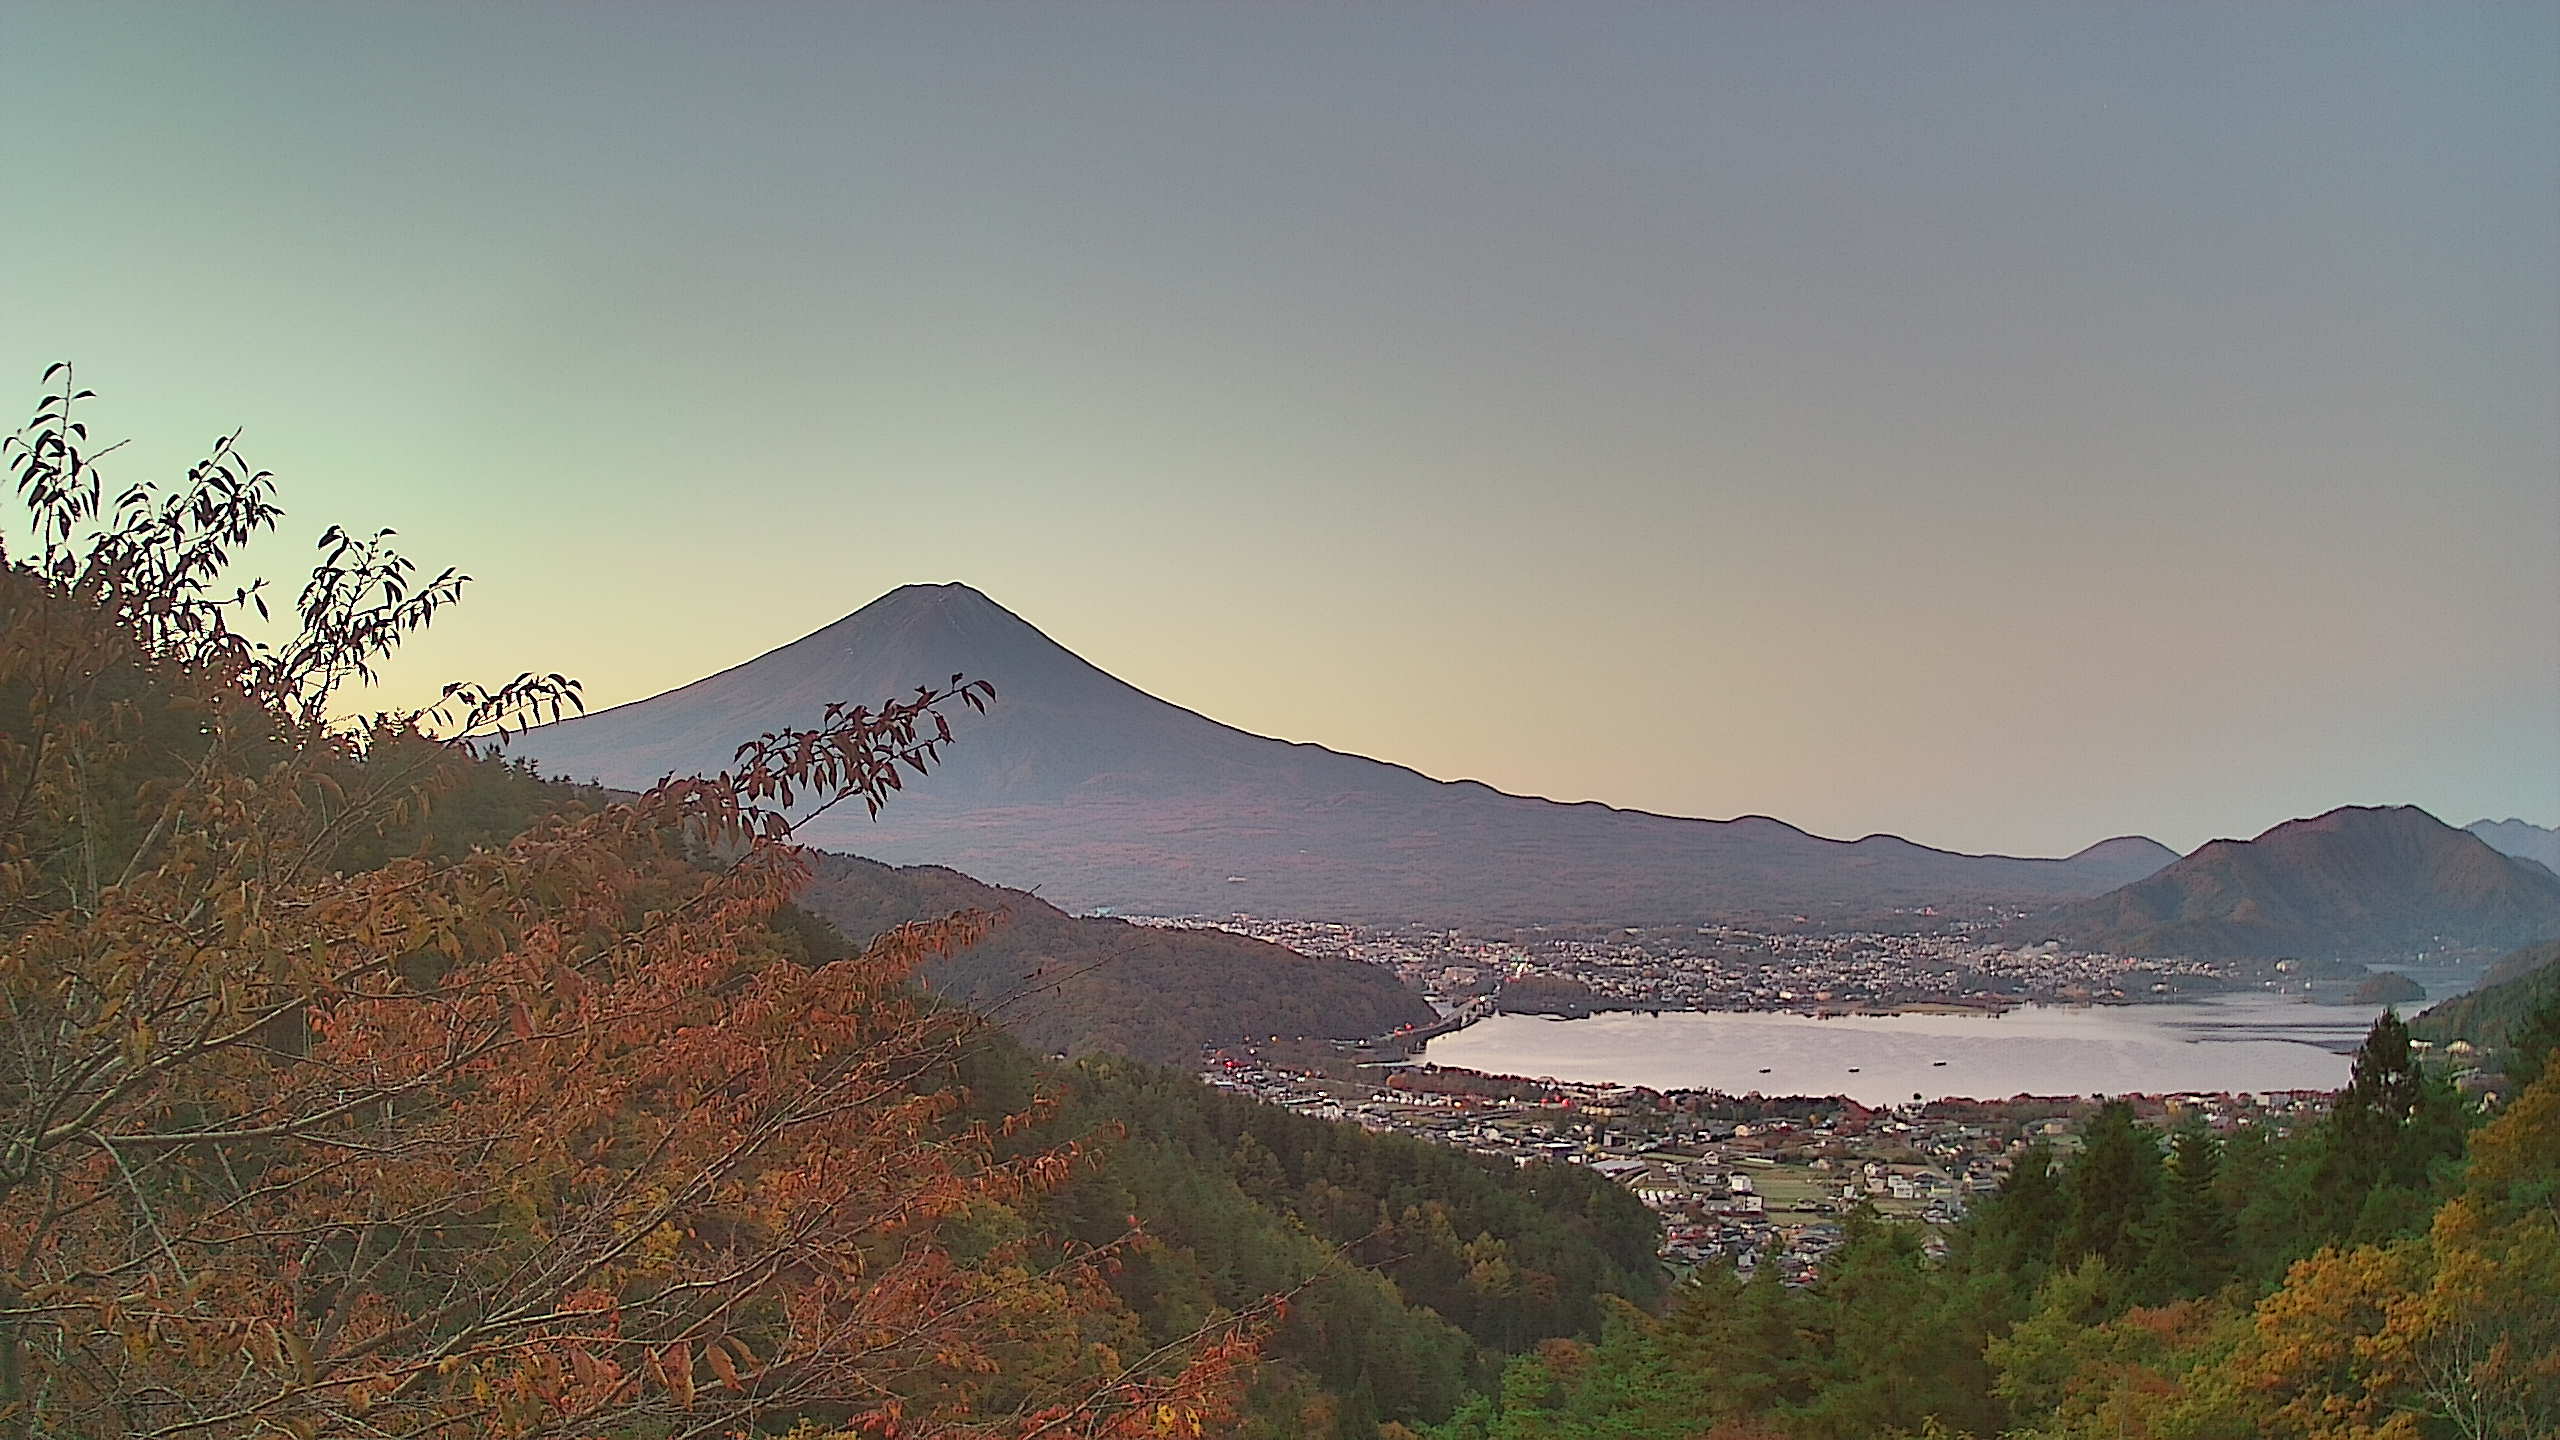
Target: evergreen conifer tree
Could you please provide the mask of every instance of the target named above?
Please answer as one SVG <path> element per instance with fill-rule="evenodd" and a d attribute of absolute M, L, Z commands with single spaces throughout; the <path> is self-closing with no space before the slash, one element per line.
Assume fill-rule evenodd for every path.
<path fill-rule="evenodd" d="M 2461 1102 L 2445 1078 L 2422 1068 L 2404 1022 L 2387 1008 L 2358 1050 L 2348 1086 L 2339 1092 L 2323 1131 L 2311 1189 L 2321 1240 L 2380 1241 L 2421 1228 L 2437 1197 L 2437 1167 L 2461 1155 L 2466 1119 Z"/>
<path fill-rule="evenodd" d="M 2191 1119 L 2174 1133 L 2165 1167 L 2161 1202 L 2152 1229 L 2148 1253 L 2137 1276 L 2136 1293 L 2151 1304 L 2208 1294 L 2231 1277 L 2232 1217 L 2218 1192 L 2222 1145 L 2209 1129 Z"/>
<path fill-rule="evenodd" d="M 2157 1201 L 2162 1171 L 2161 1149 L 2155 1132 L 2137 1121 L 2125 1100 L 2105 1101 L 2085 1132 L 2084 1148 L 2063 1177 L 2071 1211 L 2058 1256 L 2066 1264 L 2094 1254 L 2120 1273 L 2128 1271 L 2141 1259 L 2143 1229 Z"/>

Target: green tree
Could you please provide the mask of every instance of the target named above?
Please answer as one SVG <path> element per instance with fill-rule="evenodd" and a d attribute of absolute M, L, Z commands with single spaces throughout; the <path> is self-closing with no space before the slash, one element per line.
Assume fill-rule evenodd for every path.
<path fill-rule="evenodd" d="M 2222 1143 L 2201 1124 L 2191 1119 L 2174 1134 L 2165 1168 L 2162 1198 L 2151 1227 L 2148 1252 L 2134 1282 L 2137 1296 L 2148 1304 L 2210 1293 L 2230 1278 L 2234 1220 L 2219 1190 Z"/>
<path fill-rule="evenodd" d="M 1766 1259 L 1746 1281 L 1724 1271 L 1701 1271 L 1685 1283 L 1665 1316 L 1666 1349 L 1685 1370 L 1713 1378 L 1713 1391 L 1703 1401 L 1702 1414 L 1728 1417 L 1784 1412 L 1800 1405 L 1815 1392 L 1815 1356 L 1809 1298 L 1783 1284 L 1775 1259 Z"/>
<path fill-rule="evenodd" d="M 1958 1254 L 1967 1272 L 2005 1284 L 2019 1301 L 2040 1281 L 2070 1219 L 2070 1201 L 2064 1193 L 2051 1148 L 2039 1141 L 2019 1154 L 1999 1190 L 1980 1206 L 1958 1237 Z"/>
<path fill-rule="evenodd" d="M 2511 1031 L 2501 1067 L 2513 1086 L 2519 1090 L 2544 1073 L 2553 1054 L 2560 1051 L 2560 982 L 2548 987 L 2542 998 Z"/>
<path fill-rule="evenodd" d="M 1820 1391 L 1802 1411 L 1802 1433 L 1825 1440 L 1862 1440 L 1868 1436 L 1916 1432 L 1932 1420 L 1968 1428 L 1997 1421 L 1989 1409 L 1983 1332 L 1944 1272 L 1926 1259 L 1917 1227 L 1886 1222 L 1864 1209 L 1850 1216 L 1844 1242 L 1831 1260 L 1814 1298 L 1828 1344 Z"/>
<path fill-rule="evenodd" d="M 2450 1182 L 2449 1165 L 2461 1155 L 2468 1116 L 2448 1080 L 2422 1066 L 2405 1024 L 2388 1008 L 2374 1024 L 2355 1057 L 2350 1082 L 2338 1095 L 2320 1136 L 2310 1195 L 2319 1228 L 2314 1241 L 2343 1240 L 2374 1242 L 2411 1234 L 2421 1227 Z"/>
<path fill-rule="evenodd" d="M 2058 1407 L 2083 1366 L 2087 1336 L 2113 1314 L 2119 1283 L 2101 1260 L 2091 1257 L 2055 1274 L 2038 1290 L 2033 1310 L 2001 1338 L 1989 1344 L 1989 1358 L 1995 1372 L 1994 1391 L 2018 1424 L 2033 1425 Z"/>
<path fill-rule="evenodd" d="M 2106 1101 L 2086 1130 L 2082 1152 L 2073 1160 L 2063 1179 L 2071 1210 L 2057 1257 L 2068 1264 L 2095 1255 L 2119 1273 L 2128 1272 L 2141 1258 L 2143 1229 L 2156 1203 L 2162 1175 L 2162 1154 L 2156 1133 L 2136 1119 L 2127 1101 Z"/>

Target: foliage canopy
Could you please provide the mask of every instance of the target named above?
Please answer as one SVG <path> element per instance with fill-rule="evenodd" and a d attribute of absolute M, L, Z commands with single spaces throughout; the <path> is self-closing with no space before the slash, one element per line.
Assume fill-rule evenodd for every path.
<path fill-rule="evenodd" d="M 967 1116 L 952 1075 L 970 1019 L 920 1000 L 909 974 L 984 930 L 970 914 L 896 928 L 857 950 L 819 954 L 786 916 L 806 870 L 785 811 L 856 800 L 875 809 L 940 758 L 947 709 L 991 696 L 963 676 L 876 707 L 831 706 L 817 727 L 756 738 L 724 774 L 571 805 L 463 743 L 577 703 L 564 676 L 450 686 L 430 709 L 345 716 L 344 697 L 464 589 L 458 571 L 423 576 L 384 533 L 325 532 L 311 576 L 279 625 L 262 584 L 229 580 L 236 550 L 279 518 L 272 483 L 223 436 L 177 487 L 105 492 L 69 367 L 54 367 L 42 405 L 4 454 L 26 514 L 22 555 L 0 551 L 0 1232 L 0 1434 L 711 1435 L 803 1425 L 858 1434 L 1197 1434 L 1229 1409 L 1251 1315 L 1215 1314 L 1178 1342 L 1143 1349 L 1103 1276 L 1131 1229 L 1065 1248 L 1030 1235 L 957 1250 L 954 1227 L 1031 1203 L 1070 1174 L 1074 1144 L 1007 1145 L 1046 1105 Z"/>

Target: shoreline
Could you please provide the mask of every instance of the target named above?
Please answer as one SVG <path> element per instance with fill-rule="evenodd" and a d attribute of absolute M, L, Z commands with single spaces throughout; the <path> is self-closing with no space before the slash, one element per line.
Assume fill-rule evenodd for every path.
<path fill-rule="evenodd" d="M 1470 1023 L 1401 1051 L 1410 1064 L 1492 1076 L 1532 1076 L 1654 1089 L 1697 1089 L 1735 1095 L 1846 1095 L 1868 1105 L 1905 1103 L 1911 1098 L 1999 1099 L 2013 1096 L 2223 1094 L 2333 1090 L 2346 1081 L 2346 1061 L 2370 1017 L 2290 997 L 2233 997 L 2235 1007 L 2074 1001 L 1985 1006 L 1929 1004 L 1815 1009 L 1716 1011 L 1606 1007 L 1564 1015 L 1505 1012 L 1517 1024 L 1483 1035 Z M 1589 1029 L 1572 1021 L 1609 1023 Z"/>
<path fill-rule="evenodd" d="M 1867 1102 L 1845 1093 L 1733 1091 L 1701 1086 L 1665 1088 L 1635 1083 L 1568 1079 L 1551 1076 L 1525 1076 L 1442 1063 L 1416 1061 L 1408 1068 L 1421 1074 L 1459 1076 L 1499 1085 L 1543 1087 L 1568 1092 L 1622 1091 L 1672 1102 L 1695 1099 L 1772 1105 L 1805 1104 L 1843 1104 L 1871 1112 L 1891 1109 L 1902 1103 L 1985 1108 L 2026 1105 L 2056 1107 L 2090 1105 L 2103 1098 L 2158 1105 L 2208 1096 L 2229 1100 L 2255 1096 L 2268 1096 L 2295 1102 L 2325 1099 L 2336 1094 L 2336 1089 L 2307 1088 L 2227 1091 L 2193 1089 L 2110 1092 L 2102 1097 L 2092 1093 L 2050 1093 L 2023 1091 L 2004 1096 L 1935 1096 L 1919 1102 Z M 1471 1095 L 1467 1098 L 1491 1101 L 1492 1097 Z M 1435 1093 L 1416 1088 L 1415 1095 Z"/>
<path fill-rule="evenodd" d="M 1481 1021 L 1507 1015 L 1556 1020 L 1582 1020 L 1614 1015 L 1792 1016 L 1808 1020 L 1915 1015 L 1999 1017 L 2022 1009 L 2075 1010 L 2171 1008 L 2242 997 L 2281 1000 L 2319 1010 L 2357 1009 L 2366 1002 L 2313 990 L 2228 989 L 2191 991 L 2165 995 L 2110 994 L 2038 996 L 1991 996 L 1900 1001 L 1838 1002 L 1731 1008 L 1706 1008 L 1638 1001 L 1601 1000 L 1563 1008 L 1509 1009 L 1482 1006 L 1478 996 L 1428 1029 L 1429 1038 L 1456 1033 Z M 1364 1043 L 1383 1046 L 1421 1036 L 1422 1031 L 1403 1036 L 1377 1036 Z M 2414 1016 L 2423 1005 L 2405 1011 Z"/>

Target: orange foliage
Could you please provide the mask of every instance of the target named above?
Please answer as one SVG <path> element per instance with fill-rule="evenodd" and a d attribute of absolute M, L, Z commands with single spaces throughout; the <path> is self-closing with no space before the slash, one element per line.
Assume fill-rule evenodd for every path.
<path fill-rule="evenodd" d="M 2427 1238 L 2385 1248 L 2324 1251 L 2295 1266 L 2282 1287 L 2258 1306 L 2252 1335 L 2223 1364 L 2220 1374 L 2267 1433 L 2323 1440 L 2389 1440 L 2439 1433 L 2479 1440 L 2560 1433 L 2560 1205 L 2560 1063 L 2472 1140 L 2464 1190 L 2441 1208 Z"/>
<path fill-rule="evenodd" d="M 1235 1321 L 1160 1353 L 1120 1359 L 1132 1330 L 1095 1278 L 1099 1257 L 1015 1243 L 963 1264 L 939 1235 L 949 1222 L 1056 1185 L 1077 1159 L 1071 1145 L 1003 1159 L 988 1126 L 963 1123 L 950 1070 L 970 1021 L 918 1003 L 909 975 L 983 928 L 967 914 L 886 934 L 859 954 L 811 964 L 770 923 L 804 877 L 787 809 L 886 800 L 949 741 L 941 710 L 991 693 L 966 681 L 750 743 L 733 774 L 664 783 L 634 801 L 552 815 L 503 845 L 347 864 L 466 781 L 475 763 L 425 730 L 513 724 L 575 700 L 557 675 L 448 691 L 441 710 L 332 724 L 333 697 L 460 590 L 451 572 L 421 587 L 384 543 L 331 532 L 291 640 L 253 644 L 233 624 L 255 590 L 209 599 L 229 547 L 274 519 L 266 487 L 224 444 L 181 492 L 101 509 L 67 375 L 8 458 L 34 513 L 37 549 L 0 575 L 0 1221 L 0 1434 L 720 1435 L 805 1424 L 814 1435 L 1201 1436 L 1222 1424 L 1253 1344 Z"/>
<path fill-rule="evenodd" d="M 2265 1397 L 2281 1433 L 2361 1440 L 2397 1440 L 2418 1435 L 2415 1418 L 2399 1405 L 2393 1392 L 2389 1333 L 2422 1276 L 2425 1258 L 2417 1246 L 2401 1245 L 2388 1248 L 2326 1249 L 2294 1265 L 2284 1285 L 2258 1306 L 2255 1332 L 2232 1360 L 2232 1376 L 2244 1390 Z"/>

